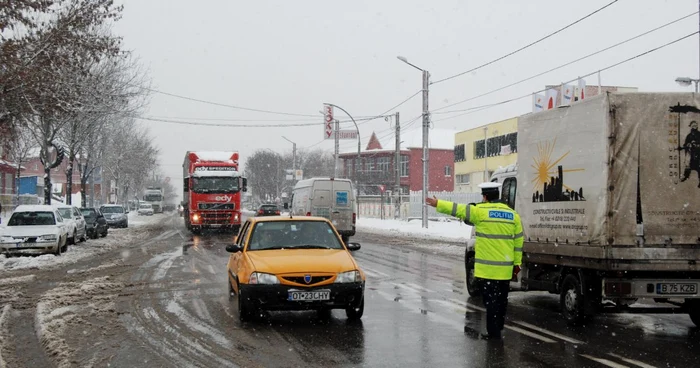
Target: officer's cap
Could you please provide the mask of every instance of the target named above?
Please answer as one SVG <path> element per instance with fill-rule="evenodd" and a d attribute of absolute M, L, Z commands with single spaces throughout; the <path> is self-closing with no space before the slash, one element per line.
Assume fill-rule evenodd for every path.
<path fill-rule="evenodd" d="M 482 194 L 493 193 L 498 193 L 500 188 L 502 184 L 495 182 L 484 182 L 486 183 L 479 184 L 479 188 L 481 188 Z"/>

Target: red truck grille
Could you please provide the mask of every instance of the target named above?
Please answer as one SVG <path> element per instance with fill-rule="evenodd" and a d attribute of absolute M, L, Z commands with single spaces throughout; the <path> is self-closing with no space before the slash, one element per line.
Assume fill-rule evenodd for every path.
<path fill-rule="evenodd" d="M 214 224 L 229 224 L 232 216 L 232 213 L 228 212 L 216 213 L 217 212 L 210 213 L 205 212 L 201 213 L 203 223 Z"/>

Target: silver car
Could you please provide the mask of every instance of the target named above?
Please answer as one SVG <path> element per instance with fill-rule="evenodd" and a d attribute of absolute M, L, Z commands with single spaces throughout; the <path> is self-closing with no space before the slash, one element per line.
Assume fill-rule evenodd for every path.
<path fill-rule="evenodd" d="M 87 240 L 87 226 L 84 217 L 77 207 L 69 205 L 55 205 L 65 222 L 68 230 L 68 244 L 76 244 L 77 241 L 83 242 Z"/>

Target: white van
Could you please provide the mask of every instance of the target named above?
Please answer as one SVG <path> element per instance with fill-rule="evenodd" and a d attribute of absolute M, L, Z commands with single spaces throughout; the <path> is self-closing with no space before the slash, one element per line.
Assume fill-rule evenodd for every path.
<path fill-rule="evenodd" d="M 294 216 L 315 216 L 327 218 L 333 223 L 345 242 L 347 242 L 350 236 L 355 235 L 357 206 L 354 188 L 350 179 L 326 178 L 310 178 L 298 182 L 293 189 L 290 213 Z"/>

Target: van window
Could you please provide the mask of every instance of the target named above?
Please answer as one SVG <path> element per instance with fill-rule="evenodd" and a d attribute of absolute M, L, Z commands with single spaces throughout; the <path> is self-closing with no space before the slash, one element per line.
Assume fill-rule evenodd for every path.
<path fill-rule="evenodd" d="M 330 207 L 331 201 L 330 195 L 330 191 L 328 190 L 324 190 L 316 189 L 315 191 L 314 189 L 314 194 L 313 203 L 314 207 Z"/>

